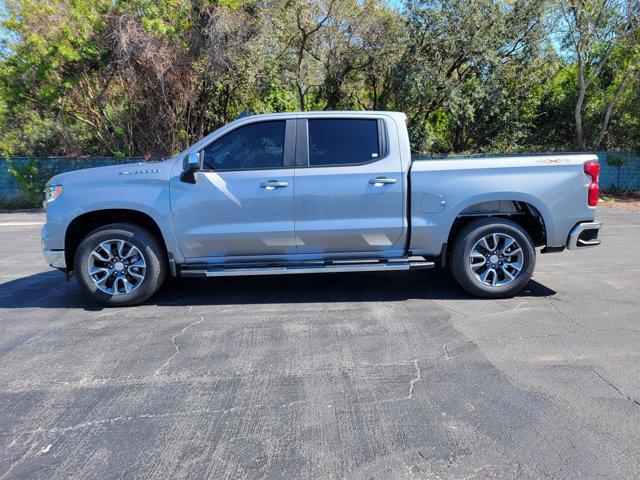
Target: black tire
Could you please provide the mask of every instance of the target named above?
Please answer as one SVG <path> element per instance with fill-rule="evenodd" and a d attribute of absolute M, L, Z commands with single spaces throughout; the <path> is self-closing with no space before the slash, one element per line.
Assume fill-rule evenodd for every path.
<path fill-rule="evenodd" d="M 451 273 L 460 286 L 475 296 L 486 298 L 505 298 L 512 297 L 528 283 L 534 270 L 536 258 L 534 244 L 529 234 L 518 224 L 509 220 L 498 218 L 485 218 L 471 222 L 459 231 L 454 240 L 450 255 L 449 266 Z M 474 275 L 469 261 L 472 248 L 483 237 L 492 233 L 504 233 L 510 235 L 520 244 L 523 254 L 522 269 L 515 279 L 506 285 L 498 286 L 491 286 L 482 282 Z"/>
<path fill-rule="evenodd" d="M 108 306 L 127 306 L 139 304 L 151 297 L 160 287 L 165 279 L 167 272 L 167 264 L 164 249 L 157 237 L 142 227 L 126 223 L 115 223 L 98 228 L 87 235 L 80 243 L 75 253 L 74 262 L 74 271 L 79 285 L 84 293 L 91 299 Z M 146 266 L 145 277 L 140 285 L 129 293 L 122 293 L 118 295 L 112 295 L 102 291 L 94 285 L 89 276 L 87 267 L 90 253 L 98 244 L 110 239 L 122 239 L 136 246 L 144 258 Z"/>

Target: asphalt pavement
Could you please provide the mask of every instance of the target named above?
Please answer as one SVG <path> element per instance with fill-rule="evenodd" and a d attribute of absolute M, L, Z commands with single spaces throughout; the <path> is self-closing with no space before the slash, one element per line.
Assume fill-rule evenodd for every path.
<path fill-rule="evenodd" d="M 99 308 L 83 297 L 76 284 L 45 265 L 39 246 L 43 214 L 0 213 L 0 478 L 185 478 L 284 478 L 420 479 L 445 478 L 583 478 L 640 479 L 640 213 L 614 209 L 601 209 L 603 245 L 595 249 L 539 256 L 535 279 L 515 299 L 482 300 L 469 297 L 446 274 L 435 272 L 312 275 L 172 281 L 143 306 L 115 309 Z"/>

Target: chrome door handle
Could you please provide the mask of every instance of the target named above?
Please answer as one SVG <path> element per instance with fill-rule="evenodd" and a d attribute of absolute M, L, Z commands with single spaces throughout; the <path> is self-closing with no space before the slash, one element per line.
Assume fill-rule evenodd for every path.
<path fill-rule="evenodd" d="M 269 190 L 274 190 L 278 188 L 283 188 L 288 186 L 288 182 L 283 182 L 275 180 L 268 180 L 270 181 L 260 183 L 260 187 Z"/>
<path fill-rule="evenodd" d="M 377 187 L 380 187 L 386 184 L 394 184 L 398 181 L 394 178 L 379 177 L 377 178 L 371 179 L 369 180 L 369 184 L 371 184 Z"/>

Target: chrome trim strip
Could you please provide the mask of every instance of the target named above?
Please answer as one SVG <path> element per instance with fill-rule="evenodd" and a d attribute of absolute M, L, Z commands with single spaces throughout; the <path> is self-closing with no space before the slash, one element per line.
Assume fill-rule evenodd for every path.
<path fill-rule="evenodd" d="M 207 277 L 272 275 L 295 274 L 324 273 L 338 273 L 372 271 L 398 271 L 419 268 L 427 269 L 435 266 L 434 262 L 428 261 L 421 261 L 419 262 L 384 262 L 376 264 L 355 264 L 339 265 L 333 264 L 318 266 L 283 266 L 264 268 L 219 268 L 190 270 L 186 269 L 181 271 L 181 276 L 186 277 Z"/>
<path fill-rule="evenodd" d="M 602 242 L 598 239 L 594 239 L 589 241 L 579 240 L 581 233 L 588 230 L 599 230 L 602 226 L 602 222 L 598 221 L 594 221 L 590 222 L 582 222 L 576 225 L 570 232 L 567 243 L 567 248 L 571 250 L 579 249 L 597 246 Z"/>
<path fill-rule="evenodd" d="M 43 253 L 46 261 L 51 267 L 59 269 L 66 269 L 65 252 L 64 250 L 59 250 L 43 249 Z"/>

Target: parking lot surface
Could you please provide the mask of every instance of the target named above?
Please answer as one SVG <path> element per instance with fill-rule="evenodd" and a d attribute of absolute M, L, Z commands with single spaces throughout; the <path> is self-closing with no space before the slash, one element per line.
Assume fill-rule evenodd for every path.
<path fill-rule="evenodd" d="M 599 248 L 539 256 L 534 281 L 517 297 L 501 301 L 469 298 L 448 276 L 437 272 L 315 275 L 173 281 L 143 306 L 107 310 L 93 305 L 62 274 L 45 266 L 40 250 L 41 214 L 0 214 L 0 478 L 342 478 L 365 479 L 408 478 L 640 478 L 640 213 L 607 208 L 598 214 L 605 223 Z"/>

